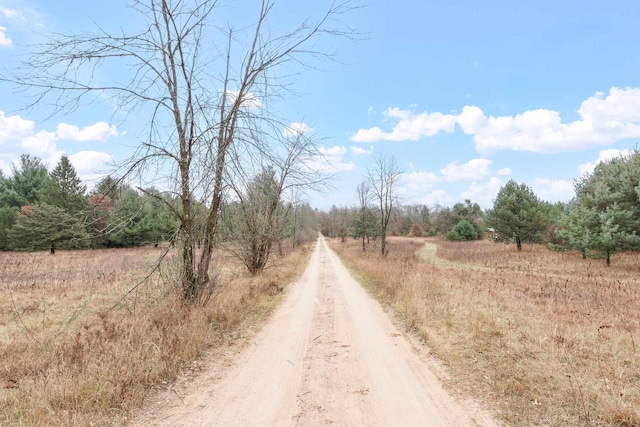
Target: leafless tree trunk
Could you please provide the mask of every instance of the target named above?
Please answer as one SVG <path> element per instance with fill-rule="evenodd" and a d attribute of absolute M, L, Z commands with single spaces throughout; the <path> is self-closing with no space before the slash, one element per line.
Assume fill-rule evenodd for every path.
<path fill-rule="evenodd" d="M 265 100 L 281 89 L 281 83 L 273 81 L 273 70 L 289 63 L 302 64 L 313 58 L 328 58 L 326 54 L 312 50 L 313 40 L 325 36 L 349 37 L 352 33 L 339 24 L 340 17 L 354 7 L 351 0 L 334 4 L 314 22 L 306 21 L 286 34 L 275 35 L 267 23 L 274 1 L 262 0 L 247 44 L 239 46 L 234 29 L 221 30 L 213 21 L 217 0 L 132 0 L 133 7 L 147 24 L 142 32 L 109 34 L 98 28 L 96 34 L 55 34 L 45 43 L 35 47 L 34 53 L 24 61 L 21 70 L 0 72 L 0 81 L 16 84 L 34 97 L 29 106 L 49 104 L 54 114 L 73 111 L 83 106 L 85 100 L 94 101 L 106 96 L 126 114 L 135 112 L 136 120 L 148 120 L 148 136 L 140 144 L 133 158 L 122 167 L 122 175 L 132 178 L 136 172 L 141 179 L 154 180 L 153 169 L 180 200 L 180 207 L 168 206 L 178 219 L 181 266 L 181 289 L 185 300 L 202 301 L 216 284 L 210 276 L 210 267 L 216 242 L 219 214 L 226 188 L 231 151 L 252 143 L 252 133 L 265 128 L 283 128 L 283 123 L 265 109 Z M 115 67 L 120 74 L 112 81 L 105 82 L 101 67 Z M 203 247 L 198 256 L 195 248 L 201 240 Z"/>
<path fill-rule="evenodd" d="M 374 199 L 378 202 L 381 239 L 381 253 L 383 256 L 387 254 L 386 243 L 387 226 L 394 208 L 398 203 L 397 189 L 402 171 L 394 156 L 381 156 L 374 159 L 374 163 L 368 172 L 368 178 L 371 185 L 371 189 Z"/>
<path fill-rule="evenodd" d="M 368 236 L 367 209 L 368 210 L 370 201 L 371 193 L 371 186 L 369 180 L 364 180 L 356 187 L 356 191 L 359 203 L 359 219 L 361 228 L 362 248 L 363 252 L 367 251 L 365 243 Z"/>
<path fill-rule="evenodd" d="M 312 168 L 310 161 L 318 152 L 314 139 L 310 136 L 301 132 L 283 138 L 282 145 L 284 149 L 269 156 L 262 150 L 258 153 L 260 160 L 251 165 L 245 164 L 235 170 L 234 179 L 230 185 L 236 199 L 239 212 L 236 212 L 237 222 L 235 226 L 233 244 L 237 244 L 236 253 L 252 275 L 260 274 L 266 266 L 274 243 L 280 243 L 284 235 L 286 222 L 291 212 L 292 203 L 284 203 L 283 197 L 286 192 L 294 193 L 310 189 L 319 189 L 327 183 L 328 175 Z M 250 170 L 258 169 L 255 174 L 247 179 L 243 176 Z M 256 157 L 244 155 L 243 159 Z"/>

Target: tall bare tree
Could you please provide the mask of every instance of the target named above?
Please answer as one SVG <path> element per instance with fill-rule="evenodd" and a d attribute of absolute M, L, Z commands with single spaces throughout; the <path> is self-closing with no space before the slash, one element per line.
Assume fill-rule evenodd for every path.
<path fill-rule="evenodd" d="M 360 234 L 362 239 L 362 249 L 364 253 L 367 250 L 365 245 L 367 237 L 371 231 L 368 228 L 367 213 L 368 213 L 371 195 L 371 186 L 369 181 L 365 179 L 356 187 L 356 193 L 359 201 L 358 220 L 360 229 L 358 234 Z"/>
<path fill-rule="evenodd" d="M 219 212 L 225 192 L 231 151 L 253 143 L 255 134 L 283 127 L 281 121 L 267 110 L 267 100 L 279 91 L 287 81 L 274 81 L 276 75 L 292 76 L 296 71 L 275 72 L 288 64 L 304 65 L 312 58 L 328 58 L 325 53 L 314 50 L 315 39 L 326 36 L 348 37 L 353 33 L 340 22 L 341 16 L 355 7 L 351 0 L 332 4 L 316 21 L 308 20 L 289 31 L 277 36 L 268 23 L 274 5 L 272 0 L 259 0 L 254 24 L 239 31 L 228 25 L 224 30 L 214 22 L 217 0 L 132 0 L 133 9 L 139 13 L 144 23 L 141 31 L 109 33 L 99 28 L 95 34 L 54 34 L 43 44 L 35 47 L 32 55 L 24 59 L 22 69 L 0 73 L 0 81 L 17 84 L 35 97 L 31 106 L 48 102 L 54 113 L 64 113 L 80 108 L 87 101 L 98 101 L 105 97 L 126 114 L 135 112 L 137 120 L 148 121 L 148 132 L 130 161 L 123 165 L 120 176 L 130 176 L 135 173 L 150 180 L 153 170 L 166 179 L 166 188 L 172 189 L 180 201 L 179 206 L 168 206 L 178 219 L 181 267 L 180 281 L 183 297 L 188 300 L 198 300 L 216 284 L 209 274 L 217 232 Z M 198 255 L 195 249 L 201 239 L 203 248 Z M 110 80 L 102 70 L 115 71 Z"/>
<path fill-rule="evenodd" d="M 247 165 L 247 159 L 251 160 L 254 156 L 242 155 L 245 162 L 240 167 L 234 168 L 234 180 L 229 184 L 235 197 L 237 210 L 235 226 L 232 233 L 234 248 L 237 254 L 253 276 L 259 273 L 266 267 L 274 243 L 283 240 L 286 224 L 295 200 L 291 200 L 285 204 L 284 195 L 288 193 L 295 194 L 299 191 L 318 189 L 326 184 L 329 176 L 313 167 L 312 160 L 318 153 L 313 137 L 302 132 L 288 130 L 282 140 L 282 150 L 268 157 L 262 149 L 259 153 L 261 159 L 253 165 Z M 245 178 L 247 172 L 256 168 L 260 169 L 252 176 Z"/>
<path fill-rule="evenodd" d="M 383 155 L 374 157 L 374 163 L 368 171 L 368 179 L 370 183 L 372 194 L 378 205 L 381 237 L 381 255 L 387 255 L 386 241 L 387 227 L 394 209 L 398 204 L 397 188 L 403 170 L 399 166 L 395 157 L 390 155 Z"/>

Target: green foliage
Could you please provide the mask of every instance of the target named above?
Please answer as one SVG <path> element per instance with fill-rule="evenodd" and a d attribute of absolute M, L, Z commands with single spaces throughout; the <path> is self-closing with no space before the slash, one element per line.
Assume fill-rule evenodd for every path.
<path fill-rule="evenodd" d="M 466 221 L 474 228 L 476 237 L 474 240 L 481 238 L 484 233 L 484 215 L 478 203 L 472 203 L 468 198 L 462 203 L 456 203 L 452 209 L 452 218 L 455 222 L 457 227 L 461 221 Z M 461 239 L 465 241 L 470 239 Z"/>
<path fill-rule="evenodd" d="M 7 232 L 7 247 L 12 250 L 28 251 L 48 249 L 53 253 L 56 248 L 67 249 L 87 248 L 91 246 L 92 239 L 80 221 L 59 207 L 43 203 L 35 205 L 31 208 L 25 207 L 17 215 L 15 223 Z"/>
<path fill-rule="evenodd" d="M 534 192 L 526 185 L 511 180 L 501 188 L 494 202 L 493 208 L 487 216 L 488 225 L 494 228 L 497 234 L 504 239 L 509 239 L 513 238 L 516 242 L 519 251 L 523 241 L 539 241 L 541 233 L 546 229 L 546 220 L 538 199 Z"/>
<path fill-rule="evenodd" d="M 446 239 L 454 241 L 472 241 L 478 239 L 478 234 L 476 229 L 468 220 L 462 220 L 451 229 L 446 235 Z"/>
<path fill-rule="evenodd" d="M 374 210 L 369 208 L 363 209 L 365 210 L 360 209 L 357 216 L 352 221 L 349 230 L 349 235 L 356 239 L 368 239 L 380 237 L 380 225 L 376 214 Z"/>
<path fill-rule="evenodd" d="M 14 208 L 6 207 L 0 207 L 0 250 L 4 250 L 8 249 L 8 245 L 7 234 L 9 230 L 13 225 L 15 221 L 16 211 Z"/>
<path fill-rule="evenodd" d="M 86 210 L 88 204 L 85 197 L 86 187 L 79 178 L 75 169 L 66 155 L 63 154 L 59 162 L 49 175 L 49 179 L 41 191 L 40 196 L 41 201 L 61 208 L 73 215 Z"/>
<path fill-rule="evenodd" d="M 237 244 L 238 249 L 236 253 L 252 275 L 260 273 L 266 266 L 274 243 L 279 242 L 285 237 L 290 211 L 281 201 L 282 186 L 273 168 L 269 167 L 264 169 L 249 181 L 244 189 L 235 188 L 239 201 L 229 205 L 226 210 L 226 228 L 230 234 L 230 239 Z"/>
<path fill-rule="evenodd" d="M 564 212 L 560 220 L 560 228 L 557 233 L 562 242 L 554 247 L 557 249 L 580 249 L 585 256 L 604 258 L 609 265 L 611 255 L 617 252 L 628 250 L 640 251 L 640 237 L 637 233 L 640 229 L 640 154 L 637 150 L 630 154 L 599 163 L 591 174 L 586 174 L 575 182 L 576 197 Z"/>
<path fill-rule="evenodd" d="M 120 196 L 108 218 L 107 245 L 122 247 L 133 247 L 170 240 L 177 229 L 177 221 L 170 211 L 162 196 L 154 189 L 147 190 L 143 197 L 131 188 L 122 192 Z"/>
<path fill-rule="evenodd" d="M 10 187 L 16 194 L 12 196 L 17 199 L 10 205 L 18 208 L 22 206 L 34 204 L 40 200 L 40 196 L 48 183 L 49 177 L 46 167 L 38 157 L 33 157 L 28 154 L 24 154 L 20 156 L 19 167 L 12 166 L 12 177 L 10 181 Z"/>

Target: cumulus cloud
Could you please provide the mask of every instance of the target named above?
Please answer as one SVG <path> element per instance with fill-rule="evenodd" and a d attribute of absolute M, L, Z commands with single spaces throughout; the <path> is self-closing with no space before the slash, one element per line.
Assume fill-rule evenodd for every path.
<path fill-rule="evenodd" d="M 283 134 L 285 137 L 290 138 L 304 135 L 309 133 L 313 131 L 313 129 L 305 123 L 301 122 L 293 122 L 284 128 Z"/>
<path fill-rule="evenodd" d="M 423 171 L 417 171 L 419 172 L 404 173 L 401 178 L 402 188 L 402 193 L 408 197 L 413 197 L 424 194 L 427 191 L 434 188 L 441 180 L 435 173 Z"/>
<path fill-rule="evenodd" d="M 632 150 L 624 149 L 626 150 L 614 149 L 608 149 L 600 151 L 597 160 L 594 162 L 589 162 L 578 166 L 579 173 L 583 175 L 587 173 L 592 173 L 598 163 L 605 161 L 610 160 L 614 158 L 628 155 L 632 153 Z"/>
<path fill-rule="evenodd" d="M 509 167 L 501 169 L 497 171 L 496 170 L 496 175 L 501 176 L 508 176 L 512 174 L 512 172 L 511 168 L 507 168 Z"/>
<path fill-rule="evenodd" d="M 573 183 L 565 180 L 554 180 L 546 178 L 535 178 L 531 186 L 536 195 L 542 200 L 550 202 L 565 201 L 571 199 L 574 195 Z"/>
<path fill-rule="evenodd" d="M 355 169 L 355 164 L 351 161 L 344 161 L 343 157 L 348 151 L 346 147 L 337 145 L 329 148 L 323 146 L 319 147 L 318 154 L 313 156 L 308 160 L 306 162 L 307 167 L 312 171 L 330 173 L 342 171 L 349 171 Z"/>
<path fill-rule="evenodd" d="M 498 150 L 509 150 L 542 153 L 551 153 L 584 150 L 599 146 L 608 145 L 620 140 L 640 137 L 640 88 L 622 88 L 612 87 L 608 94 L 598 92 L 582 102 L 578 110 L 579 119 L 571 122 L 564 122 L 560 112 L 543 108 L 525 111 L 511 116 L 496 116 L 486 115 L 480 107 L 471 105 L 464 106 L 460 114 L 445 114 L 438 112 L 423 112 L 418 114 L 411 111 L 397 108 L 389 108 L 384 113 L 385 119 L 397 122 L 390 132 L 376 126 L 368 129 L 360 129 L 349 139 L 356 142 L 397 141 L 414 141 L 433 136 L 441 132 L 454 132 L 456 123 L 465 134 L 471 135 L 477 151 L 482 153 Z"/>
<path fill-rule="evenodd" d="M 88 126 L 81 129 L 77 126 L 64 123 L 60 123 L 57 128 L 57 134 L 60 139 L 66 139 L 83 142 L 86 141 L 98 141 L 105 142 L 110 138 L 119 136 L 123 134 L 118 132 L 117 127 L 113 125 L 109 125 L 105 122 L 98 122 L 92 125 Z"/>
<path fill-rule="evenodd" d="M 420 199 L 420 202 L 427 205 L 434 205 L 449 206 L 453 204 L 453 200 L 451 196 L 444 190 L 439 189 L 428 193 Z"/>
<path fill-rule="evenodd" d="M 446 181 L 470 181 L 479 180 L 489 175 L 490 171 L 491 160 L 479 158 L 480 159 L 473 159 L 464 164 L 460 164 L 456 161 L 450 163 L 444 168 L 439 170 Z"/>
<path fill-rule="evenodd" d="M 494 200 L 501 187 L 505 184 L 500 178 L 492 177 L 488 181 L 482 182 L 475 182 L 471 183 L 468 189 L 460 194 L 460 196 L 463 200 L 468 199 L 479 204 L 483 209 L 492 208 Z"/>
<path fill-rule="evenodd" d="M 371 145 L 368 149 L 356 146 L 351 146 L 350 149 L 352 153 L 359 156 L 362 155 L 368 155 L 372 153 L 374 149 L 375 148 Z"/>
<path fill-rule="evenodd" d="M 383 113 L 385 118 L 397 122 L 393 129 L 388 133 L 378 127 L 373 127 L 369 129 L 359 129 L 356 134 L 350 137 L 350 141 L 360 142 L 395 141 L 416 141 L 428 136 L 433 136 L 441 132 L 446 132 L 450 133 L 455 130 L 456 116 L 451 114 L 433 113 L 424 112 L 419 114 L 416 114 L 409 110 L 403 110 L 399 108 L 389 108 Z"/>
<path fill-rule="evenodd" d="M 504 149 L 520 151 L 547 153 L 582 150 L 628 138 L 640 137 L 640 88 L 617 88 L 613 87 L 606 96 L 601 91 L 581 103 L 578 113 L 581 119 L 567 123 L 563 123 L 560 113 L 556 111 L 543 109 L 530 110 L 514 116 L 486 116 L 480 108 L 475 106 L 465 106 L 456 120 L 466 134 L 472 135 L 477 151 L 482 152 Z"/>
<path fill-rule="evenodd" d="M 69 159 L 75 168 L 82 180 L 90 180 L 98 178 L 102 176 L 113 160 L 113 156 L 105 152 L 91 151 L 81 151 L 69 156 Z"/>
<path fill-rule="evenodd" d="M 110 126 L 102 121 L 81 129 L 77 126 L 64 123 L 58 125 L 55 132 L 51 132 L 44 129 L 37 130 L 35 122 L 23 118 L 17 115 L 8 116 L 0 110 L 0 167 L 6 171 L 9 164 L 15 162 L 21 154 L 26 153 L 40 157 L 44 162 L 52 165 L 56 163 L 63 152 L 58 149 L 58 143 L 62 138 L 77 141 L 105 141 L 112 137 L 121 136 L 125 132 L 119 132 L 115 126 Z M 76 153 L 78 162 L 77 169 L 96 165 L 96 159 L 110 161 L 110 154 L 86 151 L 84 152 Z M 89 173 L 89 169 L 83 169 L 85 179 Z M 95 160 L 89 162 L 90 158 Z"/>
<path fill-rule="evenodd" d="M 0 47 L 7 47 L 12 45 L 13 44 L 12 39 L 7 36 L 6 31 L 7 33 L 7 28 L 0 26 Z"/>
<path fill-rule="evenodd" d="M 244 94 L 244 98 L 242 100 L 241 104 L 246 107 L 251 108 L 261 108 L 263 104 L 261 100 L 252 93 L 249 92 Z M 237 91 L 228 91 L 227 93 L 234 102 L 236 98 L 237 99 L 239 92 Z"/>

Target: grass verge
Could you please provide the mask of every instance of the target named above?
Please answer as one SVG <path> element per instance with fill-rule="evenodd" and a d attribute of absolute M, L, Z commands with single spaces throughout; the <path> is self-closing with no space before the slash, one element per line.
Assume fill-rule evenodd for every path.
<path fill-rule="evenodd" d="M 600 261 L 583 261 L 579 254 L 559 254 L 540 246 L 527 246 L 521 254 L 514 247 L 483 242 L 457 243 L 429 240 L 438 245 L 438 256 L 447 259 L 447 264 L 418 259 L 415 254 L 424 244 L 424 239 L 392 238 L 389 256 L 382 258 L 372 248 L 364 254 L 356 242 L 331 241 L 332 248 L 364 277 L 376 296 L 394 308 L 427 343 L 452 374 L 448 381 L 452 389 L 460 389 L 479 398 L 493 408 L 498 416 L 510 425 L 579 425 L 640 426 L 640 359 L 636 342 L 640 325 L 640 257 L 636 254 L 623 254 L 614 259 L 610 269 Z"/>
<path fill-rule="evenodd" d="M 148 279 L 122 303 L 113 308 L 114 302 L 146 275 L 161 253 L 161 248 L 130 249 L 57 252 L 54 257 L 43 253 L 0 253 L 0 425 L 42 425 L 126 425 L 132 410 L 140 406 L 148 390 L 156 384 L 172 381 L 188 362 L 196 359 L 211 346 L 222 345 L 264 319 L 281 298 L 282 290 L 302 270 L 308 249 L 291 253 L 284 257 L 274 256 L 272 265 L 261 277 L 249 278 L 233 259 L 225 259 L 221 268 L 224 285 L 219 288 L 213 300 L 206 307 L 184 306 L 169 282 L 171 262 L 160 274 Z"/>

